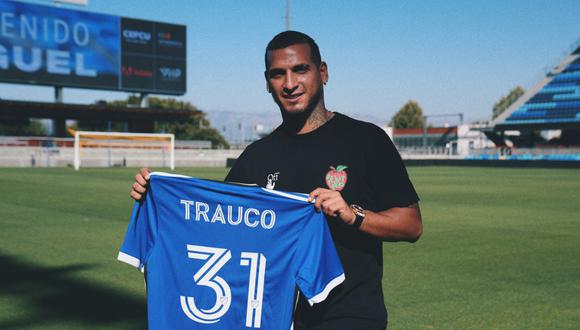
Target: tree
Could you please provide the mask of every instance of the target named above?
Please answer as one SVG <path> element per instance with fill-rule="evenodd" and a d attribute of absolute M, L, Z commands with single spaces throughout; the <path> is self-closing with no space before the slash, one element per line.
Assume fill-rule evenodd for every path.
<path fill-rule="evenodd" d="M 157 122 L 155 125 L 155 132 L 166 132 L 175 134 L 175 139 L 192 140 L 208 140 L 212 142 L 212 146 L 216 148 L 229 148 L 229 144 L 216 128 L 211 127 L 210 122 L 205 117 L 205 113 L 201 112 L 197 114 L 190 116 L 188 120 L 183 122 Z"/>
<path fill-rule="evenodd" d="M 423 111 L 417 102 L 410 100 L 395 114 L 391 120 L 391 125 L 395 128 L 422 128 L 424 123 Z"/>
<path fill-rule="evenodd" d="M 510 91 L 508 95 L 504 96 L 493 106 L 492 115 L 492 119 L 495 119 L 515 102 L 518 101 L 516 100 L 526 92 L 521 86 L 517 86 Z"/>
<path fill-rule="evenodd" d="M 156 122 L 154 128 L 155 132 L 160 133 L 171 133 L 175 134 L 176 139 L 187 140 L 207 140 L 211 141 L 214 148 L 229 148 L 229 144 L 217 129 L 213 128 L 206 116 L 207 115 L 189 102 L 180 101 L 172 98 L 165 99 L 154 97 L 149 97 L 149 107 L 159 109 L 172 109 L 193 111 L 199 111 L 190 117 L 185 121 L 179 122 Z M 118 107 L 134 106 L 138 106 L 139 102 L 139 97 L 133 95 L 124 100 L 117 100 L 106 102 L 98 100 L 97 104 L 101 104 Z M 118 129 L 122 126 L 113 124 L 112 129 Z"/>
<path fill-rule="evenodd" d="M 47 132 L 40 122 L 28 119 L 24 119 L 22 120 L 4 120 L 0 121 L 0 136 L 47 136 Z"/>

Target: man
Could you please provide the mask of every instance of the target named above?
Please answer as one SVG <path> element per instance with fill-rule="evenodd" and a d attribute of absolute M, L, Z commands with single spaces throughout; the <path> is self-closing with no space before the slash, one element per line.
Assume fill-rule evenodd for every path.
<path fill-rule="evenodd" d="M 258 184 L 271 189 L 301 192 L 310 192 L 310 199 L 315 201 L 314 208 L 325 213 L 338 252 L 345 271 L 346 279 L 342 285 L 334 289 L 324 303 L 310 307 L 304 299 L 299 298 L 294 320 L 296 329 L 386 329 L 387 315 L 381 284 L 383 267 L 382 254 L 382 241 L 403 241 L 414 242 L 422 235 L 422 225 L 417 196 L 395 147 L 383 130 L 372 124 L 355 120 L 336 112 L 326 109 L 324 99 L 324 86 L 329 80 L 328 65 L 322 61 L 318 47 L 312 38 L 300 32 L 286 31 L 275 36 L 267 46 L 265 57 L 267 89 L 280 109 L 284 123 L 268 136 L 246 148 L 226 177 L 226 181 Z M 131 196 L 138 201 L 146 190 L 148 169 L 143 169 L 137 175 Z"/>

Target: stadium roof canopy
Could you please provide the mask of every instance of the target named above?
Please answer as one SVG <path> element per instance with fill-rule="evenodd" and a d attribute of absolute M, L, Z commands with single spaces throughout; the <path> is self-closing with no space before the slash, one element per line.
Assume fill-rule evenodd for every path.
<path fill-rule="evenodd" d="M 4 100 L 0 100 L 0 118 L 7 119 L 23 119 L 34 118 L 57 119 L 78 119 L 105 120 L 129 121 L 136 120 L 159 121 L 179 121 L 186 120 L 191 116 L 200 112 L 198 111 L 179 109 L 169 109 L 126 107 L 118 107 L 98 104 L 92 105 L 56 103 L 31 102 Z"/>
<path fill-rule="evenodd" d="M 580 47 L 577 47 L 571 54 L 567 56 L 537 84 L 523 95 L 503 113 L 493 121 L 494 131 L 517 130 L 567 129 L 580 129 Z"/>
<path fill-rule="evenodd" d="M 153 132 L 154 128 L 154 122 L 164 122 L 187 121 L 191 116 L 200 113 L 196 110 L 174 109 L 146 108 L 112 106 L 97 104 L 92 105 L 34 102 L 4 100 L 0 100 L 0 120 L 19 120 L 32 118 L 47 119 L 53 119 L 55 123 L 53 135 L 58 136 L 67 136 L 65 120 L 69 119 L 80 120 L 112 121 L 127 122 L 129 132 Z"/>

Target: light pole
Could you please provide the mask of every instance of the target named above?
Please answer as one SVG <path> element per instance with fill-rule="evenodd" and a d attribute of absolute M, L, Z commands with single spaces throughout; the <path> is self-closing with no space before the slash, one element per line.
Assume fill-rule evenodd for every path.
<path fill-rule="evenodd" d="M 290 0 L 286 0 L 286 8 L 285 23 L 285 27 L 287 31 L 290 30 Z"/>

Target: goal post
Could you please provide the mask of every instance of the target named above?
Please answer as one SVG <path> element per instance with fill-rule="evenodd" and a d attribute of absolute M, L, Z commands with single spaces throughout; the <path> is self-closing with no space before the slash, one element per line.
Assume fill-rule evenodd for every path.
<path fill-rule="evenodd" d="M 169 166 L 172 171 L 175 167 L 175 141 L 174 134 L 148 133 L 132 133 L 110 132 L 86 131 L 79 131 L 69 130 L 70 133 L 74 133 L 74 166 L 75 170 L 79 170 L 86 153 L 92 150 L 93 157 L 101 160 L 106 159 L 108 167 L 113 166 L 113 158 L 122 158 L 124 166 L 129 158 L 135 158 L 145 163 L 141 165 L 144 165 L 155 160 L 159 161 L 158 165 L 162 167 Z"/>

